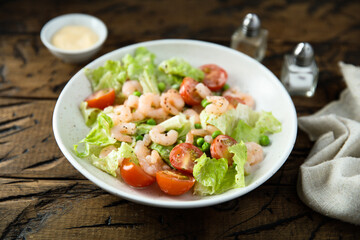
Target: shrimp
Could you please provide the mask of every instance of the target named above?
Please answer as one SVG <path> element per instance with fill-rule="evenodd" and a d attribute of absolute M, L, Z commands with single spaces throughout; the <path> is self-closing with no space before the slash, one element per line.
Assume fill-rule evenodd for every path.
<path fill-rule="evenodd" d="M 171 89 L 164 93 L 162 94 L 160 98 L 160 104 L 161 106 L 165 111 L 174 115 L 177 115 L 183 108 L 185 104 L 184 100 L 183 99 L 177 90 L 173 89 Z"/>
<path fill-rule="evenodd" d="M 234 98 L 240 101 L 238 102 L 244 104 L 254 109 L 255 105 L 255 101 L 251 95 L 244 93 L 235 88 L 234 89 L 230 89 L 225 91 L 223 94 L 224 97 L 229 96 Z"/>
<path fill-rule="evenodd" d="M 118 105 L 113 108 L 113 113 L 109 113 L 107 114 L 112 120 L 114 124 L 115 125 L 116 125 L 122 122 L 130 122 L 132 119 L 131 109 L 129 107 L 122 105 Z"/>
<path fill-rule="evenodd" d="M 220 130 L 216 127 L 212 125 L 208 124 L 209 125 L 206 125 L 205 129 L 211 134 L 216 131 L 218 131 Z"/>
<path fill-rule="evenodd" d="M 112 145 L 108 146 L 102 149 L 99 155 L 100 158 L 104 158 L 114 150 L 116 150 L 116 147 Z"/>
<path fill-rule="evenodd" d="M 133 94 L 133 92 L 137 91 L 141 92 L 143 91 L 142 87 L 138 81 L 134 80 L 129 80 L 131 81 L 126 81 L 123 85 L 122 89 L 122 93 L 127 97 L 128 97 Z"/>
<path fill-rule="evenodd" d="M 178 135 L 178 132 L 174 130 L 170 130 L 169 132 L 165 133 L 165 128 L 159 125 L 157 125 L 150 130 L 149 135 L 152 141 L 161 145 L 168 146 L 169 146 L 175 143 L 177 139 Z"/>
<path fill-rule="evenodd" d="M 247 150 L 247 162 L 248 162 L 250 166 L 260 163 L 263 159 L 264 158 L 263 151 L 262 147 L 258 144 L 254 142 L 248 142 L 246 143 L 245 143 Z"/>
<path fill-rule="evenodd" d="M 147 93 L 142 95 L 141 95 L 139 99 L 139 103 L 138 107 L 139 113 L 143 114 L 144 116 L 156 119 L 162 119 L 166 118 L 167 114 L 164 110 L 164 109 L 160 107 L 160 96 L 152 93 Z"/>
<path fill-rule="evenodd" d="M 223 113 L 227 110 L 229 103 L 227 99 L 223 97 L 219 96 L 208 96 L 207 99 L 207 101 L 211 102 L 211 104 L 207 105 L 205 109 L 206 112 L 219 115 Z"/>
<path fill-rule="evenodd" d="M 122 124 L 115 125 L 111 130 L 111 137 L 112 137 L 119 141 L 126 142 L 132 142 L 132 139 L 128 134 L 132 135 L 135 134 L 136 130 L 136 124 L 132 123 L 120 123 Z"/>
<path fill-rule="evenodd" d="M 191 129 L 193 130 L 189 130 L 191 131 L 187 133 L 186 137 L 186 141 L 184 142 L 189 143 L 193 144 L 194 142 L 194 136 L 202 136 L 202 137 L 207 135 L 210 133 L 207 130 L 203 129 Z"/>
<path fill-rule="evenodd" d="M 182 113 L 184 114 L 188 117 L 186 118 L 190 118 L 188 119 L 192 118 L 194 119 L 194 123 L 200 123 L 200 119 L 199 115 L 195 110 L 191 109 L 187 109 Z"/>
<path fill-rule="evenodd" d="M 206 86 L 202 83 L 200 83 L 195 86 L 196 91 L 199 95 L 202 98 L 206 98 L 207 96 L 211 96 L 212 94 L 211 90 Z"/>
<path fill-rule="evenodd" d="M 159 154 L 156 150 L 152 150 L 151 153 L 151 155 L 148 155 L 144 158 L 146 159 L 139 159 L 139 163 L 142 169 L 148 174 L 152 176 L 156 176 L 156 172 L 163 170 L 169 170 L 170 168 L 169 166 L 165 164 L 165 163 L 162 159 Z"/>
<path fill-rule="evenodd" d="M 126 101 L 125 101 L 124 105 L 128 107 L 132 110 L 136 110 L 132 112 L 132 121 L 139 121 L 144 119 L 146 117 L 139 111 L 138 107 L 139 103 L 139 97 L 134 95 L 130 95 Z"/>
<path fill-rule="evenodd" d="M 155 176 L 156 172 L 162 170 L 169 168 L 163 161 L 157 151 L 153 150 L 151 153 L 150 149 L 146 146 L 150 145 L 151 141 L 151 140 L 148 134 L 145 134 L 143 140 L 141 140 L 137 141 L 134 150 L 136 156 L 137 156 L 140 165 L 143 170 L 150 175 Z"/>

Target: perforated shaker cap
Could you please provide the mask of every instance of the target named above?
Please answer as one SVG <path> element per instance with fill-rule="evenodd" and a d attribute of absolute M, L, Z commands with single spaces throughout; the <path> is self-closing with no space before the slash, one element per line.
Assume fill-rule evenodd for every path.
<path fill-rule="evenodd" d="M 295 64 L 299 66 L 309 66 L 312 62 L 314 59 L 314 52 L 312 47 L 309 43 L 305 42 L 302 42 L 298 44 L 294 50 L 293 55 L 294 53 L 295 60 Z"/>
<path fill-rule="evenodd" d="M 245 35 L 249 37 L 254 37 L 258 35 L 260 30 L 261 24 L 261 22 L 257 15 L 252 13 L 248 13 L 245 17 L 242 24 L 242 30 L 244 34 Z"/>

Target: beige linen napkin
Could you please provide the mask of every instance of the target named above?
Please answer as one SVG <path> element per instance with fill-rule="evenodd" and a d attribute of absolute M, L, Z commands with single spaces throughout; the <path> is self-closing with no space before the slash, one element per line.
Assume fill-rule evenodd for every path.
<path fill-rule="evenodd" d="M 360 225 L 360 67 L 358 67 L 340 62 L 339 65 L 348 87 L 341 94 L 340 100 L 330 103 L 321 110 L 313 115 L 299 118 L 299 127 L 308 134 L 310 139 L 316 141 L 308 157 L 300 168 L 297 189 L 298 194 L 301 200 L 312 209 L 324 215 L 355 224 Z"/>

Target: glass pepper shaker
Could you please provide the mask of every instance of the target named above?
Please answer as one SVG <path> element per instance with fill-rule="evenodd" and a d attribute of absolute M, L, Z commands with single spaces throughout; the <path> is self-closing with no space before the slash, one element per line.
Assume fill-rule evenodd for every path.
<path fill-rule="evenodd" d="M 243 21 L 242 26 L 236 30 L 232 36 L 231 41 L 231 47 L 252 57 L 261 62 L 265 55 L 266 50 L 267 46 L 267 41 L 268 31 L 261 28 L 261 22 L 257 15 L 252 13 L 248 13 L 245 17 Z"/>
<path fill-rule="evenodd" d="M 318 73 L 319 71 L 314 58 L 314 52 L 312 47 L 309 43 L 301 42 L 295 48 L 292 54 L 285 55 L 282 69 L 281 78 L 282 83 L 291 95 L 295 95 L 311 97 L 314 95 L 318 80 Z"/>

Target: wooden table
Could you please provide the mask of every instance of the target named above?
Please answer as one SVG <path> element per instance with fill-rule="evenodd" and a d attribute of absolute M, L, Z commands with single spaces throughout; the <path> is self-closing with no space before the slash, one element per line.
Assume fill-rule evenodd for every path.
<path fill-rule="evenodd" d="M 39 37 L 42 26 L 52 18 L 65 13 L 80 12 L 97 16 L 105 22 L 109 30 L 109 37 L 98 56 L 127 45 L 148 40 L 171 38 L 198 39 L 229 46 L 231 33 L 238 27 L 246 13 L 253 12 L 259 15 L 265 28 L 270 32 L 267 54 L 263 64 L 279 77 L 284 54 L 289 53 L 299 41 L 308 41 L 313 45 L 320 70 L 320 79 L 314 98 L 293 97 L 298 116 L 312 114 L 339 97 L 340 92 L 345 88 L 337 63 L 341 60 L 360 66 L 360 5 L 358 1 L 282 1 L 278 0 L 264 1 L 140 1 L 29 1 L 0 1 L 0 193 L 0 239 L 306 239 L 360 239 L 360 227 L 320 215 L 303 204 L 297 196 L 296 189 L 298 169 L 308 155 L 313 144 L 303 132 L 299 131 L 295 146 L 289 158 L 277 173 L 260 187 L 240 198 L 215 206 L 196 209 L 164 209 L 140 205 L 117 197 L 105 192 L 86 179 L 70 165 L 58 148 L 52 130 L 52 112 L 58 96 L 67 82 L 83 65 L 66 64 L 54 57 L 42 44 Z"/>

